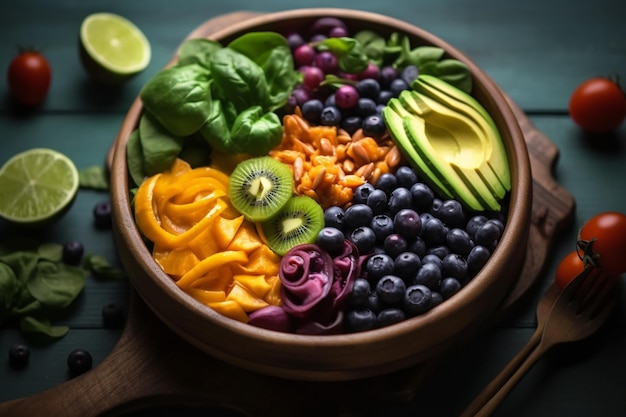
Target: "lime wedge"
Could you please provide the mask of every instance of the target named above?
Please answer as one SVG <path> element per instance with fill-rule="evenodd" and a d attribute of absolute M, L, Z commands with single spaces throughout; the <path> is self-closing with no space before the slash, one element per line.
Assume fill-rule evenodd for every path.
<path fill-rule="evenodd" d="M 120 83 L 143 71 L 149 64 L 151 57 L 151 46 L 143 33 L 135 24 L 123 17 L 112 13 L 95 13 L 86 17 L 83 21 L 80 28 L 80 54 L 85 69 L 97 80 L 109 83 Z"/>
<path fill-rule="evenodd" d="M 54 150 L 42 148 L 35 148 L 15 155 L 6 162 L 0 169 L 0 216 L 13 223 L 24 225 L 38 225 L 50 222 L 60 217 L 71 204 L 76 196 L 79 185 L 79 173 L 73 162 L 66 156 Z"/>

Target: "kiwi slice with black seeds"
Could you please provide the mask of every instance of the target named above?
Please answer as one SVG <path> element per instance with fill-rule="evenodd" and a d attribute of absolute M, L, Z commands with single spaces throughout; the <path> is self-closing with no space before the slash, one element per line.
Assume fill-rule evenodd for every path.
<path fill-rule="evenodd" d="M 293 175 L 288 166 L 268 156 L 248 159 L 239 163 L 231 174 L 229 184 L 229 197 L 234 207 L 249 220 L 255 222 L 264 221 L 275 215 L 287 202 L 293 196 Z"/>
<path fill-rule="evenodd" d="M 281 256 L 285 254 L 296 245 L 308 243 L 314 243 L 320 231 L 324 225 L 324 212 L 320 205 L 313 199 L 307 196 L 294 196 L 284 205 L 276 215 L 261 224 L 261 227 L 267 243 L 272 250 Z"/>

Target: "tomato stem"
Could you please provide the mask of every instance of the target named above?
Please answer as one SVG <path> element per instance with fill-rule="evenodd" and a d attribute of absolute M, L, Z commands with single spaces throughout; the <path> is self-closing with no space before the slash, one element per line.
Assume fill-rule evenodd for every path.
<path fill-rule="evenodd" d="M 579 254 L 580 257 L 583 262 L 585 268 L 593 266 L 598 266 L 599 258 L 598 254 L 593 251 L 593 245 L 597 238 L 593 238 L 590 240 L 585 240 L 581 239 L 577 241 L 577 247 L 582 253 L 581 255 L 579 251 Z"/>

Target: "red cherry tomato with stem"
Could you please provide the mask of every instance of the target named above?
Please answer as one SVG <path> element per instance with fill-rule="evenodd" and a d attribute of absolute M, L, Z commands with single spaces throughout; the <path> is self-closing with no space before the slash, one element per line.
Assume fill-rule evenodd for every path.
<path fill-rule="evenodd" d="M 626 117 L 626 97 L 618 83 L 610 79 L 602 77 L 596 77 L 585 81 L 576 88 L 570 98 L 569 105 L 569 113 L 574 122 L 578 125 L 585 131 L 591 133 L 609 133 L 615 131 L 622 123 Z"/>
<path fill-rule="evenodd" d="M 606 273 L 611 276 L 618 276 L 626 272 L 626 215 L 618 212 L 604 212 L 596 215 L 586 221 L 578 232 L 577 252 L 586 264 L 596 265 Z"/>
<path fill-rule="evenodd" d="M 52 73 L 48 60 L 39 52 L 32 50 L 22 50 L 9 64 L 7 76 L 8 85 L 12 96 L 16 101 L 25 106 L 29 107 L 33 107 L 42 103 L 46 97 L 51 83 Z"/>

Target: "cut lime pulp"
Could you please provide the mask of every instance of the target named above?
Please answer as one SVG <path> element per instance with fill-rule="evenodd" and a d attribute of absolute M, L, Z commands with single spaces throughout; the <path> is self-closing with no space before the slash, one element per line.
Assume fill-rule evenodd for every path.
<path fill-rule="evenodd" d="M 80 49 L 81 57 L 84 67 L 92 76 L 100 81 L 111 83 L 117 83 L 122 82 L 139 73 L 147 67 L 151 58 L 151 47 L 143 32 L 133 23 L 124 17 L 110 13 L 95 13 L 86 17 L 83 21 L 80 28 Z"/>
<path fill-rule="evenodd" d="M 10 222 L 22 225 L 38 225 L 55 220 L 71 205 L 77 193 L 79 185 L 79 177 L 77 168 L 67 156 L 52 149 L 34 148 L 15 155 L 6 162 L 0 169 L 0 216 Z"/>

